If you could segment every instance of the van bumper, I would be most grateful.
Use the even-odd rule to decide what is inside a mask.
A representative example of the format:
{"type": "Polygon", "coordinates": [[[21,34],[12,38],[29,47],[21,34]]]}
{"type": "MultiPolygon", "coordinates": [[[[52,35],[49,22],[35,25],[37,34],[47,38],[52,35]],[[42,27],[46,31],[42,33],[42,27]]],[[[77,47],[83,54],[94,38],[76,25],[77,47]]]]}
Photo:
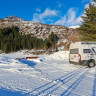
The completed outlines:
{"type": "Polygon", "coordinates": [[[69,63],[74,64],[82,65],[87,66],[88,66],[88,62],[90,61],[87,60],[83,60],[78,62],[69,61],[69,63]]]}

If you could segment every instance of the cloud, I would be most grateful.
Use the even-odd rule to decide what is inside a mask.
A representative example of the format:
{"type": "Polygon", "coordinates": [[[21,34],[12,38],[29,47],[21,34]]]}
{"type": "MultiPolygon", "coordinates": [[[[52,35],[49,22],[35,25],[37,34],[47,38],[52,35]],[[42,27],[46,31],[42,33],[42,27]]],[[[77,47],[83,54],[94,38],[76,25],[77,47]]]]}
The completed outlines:
{"type": "Polygon", "coordinates": [[[85,4],[85,7],[83,8],[89,8],[89,4],[85,4]]]}
{"type": "Polygon", "coordinates": [[[55,22],[55,25],[64,25],[66,21],[66,16],[62,17],[61,18],[61,19],[55,22]]]}
{"type": "Polygon", "coordinates": [[[81,16],[77,17],[76,16],[76,12],[74,8],[70,8],[67,13],[67,14],[62,17],[57,21],[56,20],[55,25],[62,25],[71,26],[80,25],[82,20],[81,16]]]}
{"type": "MultiPolygon", "coordinates": [[[[86,3],[84,8],[89,8],[89,3],[87,5],[86,3]]],[[[93,3],[95,7],[96,5],[96,3],[94,2],[90,2],[92,5],[93,3]]]]}
{"type": "Polygon", "coordinates": [[[81,15],[77,17],[76,15],[77,13],[77,9],[75,10],[74,8],[70,8],[64,16],[60,17],[61,18],[53,23],[54,19],[51,18],[54,17],[56,18],[59,17],[59,13],[58,15],[59,11],[54,9],[52,10],[48,8],[47,7],[43,13],[34,13],[33,16],[33,20],[31,21],[43,23],[50,22],[50,24],[61,25],[69,26],[73,26],[80,25],[82,20],[81,16],[82,14],[81,15]]]}
{"type": "Polygon", "coordinates": [[[46,18],[50,19],[48,17],[58,16],[57,15],[58,11],[56,10],[52,10],[48,8],[46,8],[44,12],[40,14],[36,13],[33,14],[33,20],[31,21],[38,22],[45,23],[44,19],[46,18]]]}
{"type": "Polygon", "coordinates": [[[76,17],[76,13],[74,9],[72,8],[70,8],[67,13],[68,20],[65,22],[68,24],[73,23],[73,21],[74,21],[76,17]]]}
{"type": "Polygon", "coordinates": [[[38,22],[39,22],[39,16],[38,18],[39,14],[35,13],[33,15],[33,20],[31,21],[38,22]]]}
{"type": "Polygon", "coordinates": [[[92,2],[94,0],[82,0],[82,4],[83,3],[87,1],[88,2],[92,2]]]}
{"type": "Polygon", "coordinates": [[[41,12],[41,9],[37,8],[35,9],[37,12],[41,12]]]}
{"type": "Polygon", "coordinates": [[[61,8],[62,7],[62,3],[59,2],[61,1],[57,1],[58,6],[57,4],[58,8],[61,8]]]}
{"type": "Polygon", "coordinates": [[[73,25],[80,25],[82,21],[82,19],[80,15],[77,19],[76,17],[74,24],[73,22],[73,25]]]}
{"type": "Polygon", "coordinates": [[[51,10],[48,8],[44,11],[45,12],[39,15],[40,19],[41,19],[52,16],[56,16],[57,15],[57,11],[55,10],[51,10]]]}

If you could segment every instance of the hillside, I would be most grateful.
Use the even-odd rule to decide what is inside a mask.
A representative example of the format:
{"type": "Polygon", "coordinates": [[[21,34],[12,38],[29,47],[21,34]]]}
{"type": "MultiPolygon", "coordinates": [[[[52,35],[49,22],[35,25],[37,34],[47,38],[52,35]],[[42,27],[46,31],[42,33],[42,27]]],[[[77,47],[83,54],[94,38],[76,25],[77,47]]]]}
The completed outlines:
{"type": "Polygon", "coordinates": [[[55,25],[51,25],[39,23],[37,23],[30,21],[26,21],[19,17],[15,16],[9,16],[3,19],[0,19],[0,28],[10,27],[14,25],[14,26],[18,26],[20,29],[20,31],[19,32],[23,34],[31,34],[32,37],[35,37],[33,36],[44,39],[47,38],[48,38],[49,34],[51,34],[51,32],[55,33],[58,37],[59,38],[58,45],[60,45],[62,43],[74,41],[79,41],[80,39],[80,35],[78,31],[78,30],[66,27],[67,26],[55,25]],[[75,35],[75,39],[74,37],[75,35]]]}

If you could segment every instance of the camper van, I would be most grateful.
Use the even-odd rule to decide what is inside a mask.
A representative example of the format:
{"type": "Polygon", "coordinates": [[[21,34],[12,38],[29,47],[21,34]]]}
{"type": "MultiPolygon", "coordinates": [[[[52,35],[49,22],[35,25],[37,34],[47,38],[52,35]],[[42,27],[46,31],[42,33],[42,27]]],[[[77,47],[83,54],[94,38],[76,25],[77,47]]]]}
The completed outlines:
{"type": "Polygon", "coordinates": [[[78,42],[72,43],[70,44],[69,53],[69,63],[78,64],[83,65],[87,65],[89,67],[94,67],[96,64],[96,42],[87,42],[81,41],[83,42],[78,42]]]}

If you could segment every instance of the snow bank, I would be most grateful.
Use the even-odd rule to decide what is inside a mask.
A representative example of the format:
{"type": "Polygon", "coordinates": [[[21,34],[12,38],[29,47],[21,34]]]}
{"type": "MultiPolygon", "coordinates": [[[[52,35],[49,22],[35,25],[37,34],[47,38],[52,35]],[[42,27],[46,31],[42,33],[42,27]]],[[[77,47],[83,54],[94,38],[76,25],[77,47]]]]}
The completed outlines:
{"type": "Polygon", "coordinates": [[[59,51],[57,52],[46,57],[46,58],[58,60],[62,60],[63,59],[64,60],[69,58],[69,51],[59,51]]]}
{"type": "Polygon", "coordinates": [[[10,58],[24,58],[30,56],[36,56],[38,55],[29,54],[25,54],[25,50],[23,50],[21,51],[15,52],[7,54],[4,53],[0,54],[0,56],[4,56],[10,58]]]}

